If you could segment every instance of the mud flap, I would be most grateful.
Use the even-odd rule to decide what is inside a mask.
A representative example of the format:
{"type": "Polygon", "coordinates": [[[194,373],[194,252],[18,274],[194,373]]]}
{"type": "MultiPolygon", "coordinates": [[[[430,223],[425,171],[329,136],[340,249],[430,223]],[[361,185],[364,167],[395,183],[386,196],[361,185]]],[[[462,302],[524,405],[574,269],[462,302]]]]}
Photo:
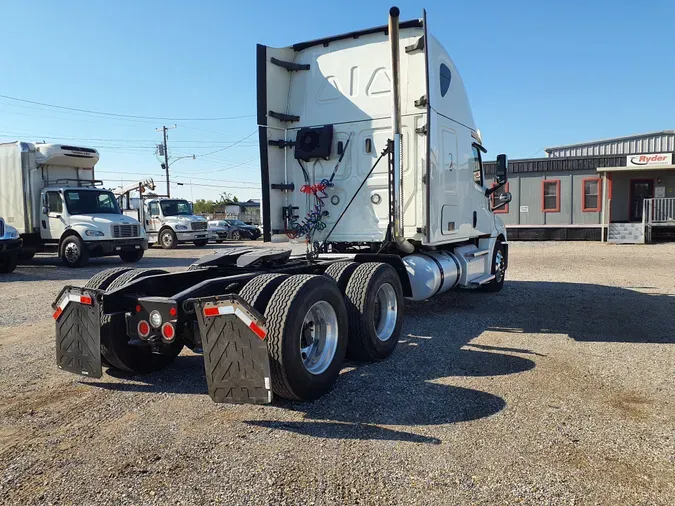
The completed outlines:
{"type": "Polygon", "coordinates": [[[216,403],[245,403],[264,404],[272,402],[272,394],[269,359],[265,337],[264,318],[237,296],[201,298],[194,301],[194,309],[197,316],[201,336],[209,397],[216,403]]]}
{"type": "Polygon", "coordinates": [[[61,292],[52,306],[55,311],[53,315],[56,323],[56,361],[59,368],[69,372],[89,377],[100,378],[102,373],[100,346],[100,302],[98,298],[99,290],[84,289],[67,286],[61,292]]]}

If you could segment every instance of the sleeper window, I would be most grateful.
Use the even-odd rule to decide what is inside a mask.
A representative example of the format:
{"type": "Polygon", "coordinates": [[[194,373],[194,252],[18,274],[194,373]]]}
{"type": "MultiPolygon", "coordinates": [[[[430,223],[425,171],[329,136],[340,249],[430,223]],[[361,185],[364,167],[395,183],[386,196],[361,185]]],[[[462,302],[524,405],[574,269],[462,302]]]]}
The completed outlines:
{"type": "Polygon", "coordinates": [[[481,158],[479,150],[473,145],[472,150],[473,157],[472,162],[473,178],[476,185],[483,186],[483,179],[481,158]]]}
{"type": "Polygon", "coordinates": [[[445,64],[441,64],[439,72],[440,76],[440,88],[441,96],[443,97],[447,94],[451,81],[451,72],[449,68],[445,64]]]}

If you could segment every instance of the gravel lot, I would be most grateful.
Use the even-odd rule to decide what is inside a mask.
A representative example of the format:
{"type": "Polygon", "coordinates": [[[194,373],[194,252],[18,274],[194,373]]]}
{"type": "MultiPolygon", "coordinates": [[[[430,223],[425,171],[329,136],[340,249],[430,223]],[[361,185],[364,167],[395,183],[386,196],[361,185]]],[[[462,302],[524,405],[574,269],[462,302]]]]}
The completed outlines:
{"type": "MultiPolygon", "coordinates": [[[[52,257],[37,257],[33,264],[0,279],[0,504],[185,504],[508,504],[674,504],[675,492],[675,245],[611,246],[594,243],[513,243],[506,286],[499,295],[457,291],[424,303],[407,304],[402,340],[392,359],[378,364],[347,364],[333,392],[312,404],[279,402],[267,407],[216,405],[208,398],[201,357],[186,350],[169,369],[149,376],[128,378],[106,374],[99,380],[84,379],[56,370],[50,302],[65,284],[82,284],[97,271],[120,264],[116,258],[94,261],[86,269],[68,270],[52,257]]],[[[174,252],[152,249],[139,266],[182,270],[206,250],[182,247],[174,252]]]]}

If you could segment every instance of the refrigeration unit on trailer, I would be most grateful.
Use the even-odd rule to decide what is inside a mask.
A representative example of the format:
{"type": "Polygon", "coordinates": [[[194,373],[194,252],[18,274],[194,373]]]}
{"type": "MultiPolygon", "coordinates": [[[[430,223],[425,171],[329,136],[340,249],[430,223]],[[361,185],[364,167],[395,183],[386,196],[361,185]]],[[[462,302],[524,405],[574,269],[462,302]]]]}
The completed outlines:
{"type": "Polygon", "coordinates": [[[66,286],[54,302],[58,367],[72,372],[100,378],[102,365],[137,373],[154,371],[170,363],[184,346],[203,350],[209,395],[217,402],[271,402],[273,395],[298,400],[313,400],[328,391],[337,379],[347,348],[353,358],[368,361],[385,359],[394,351],[400,335],[405,299],[422,300],[456,287],[500,291],[509,261],[505,227],[492,211],[511,199],[505,192],[493,206],[494,192],[506,183],[506,156],[498,155],[497,180],[486,181],[482,168],[483,141],[475,125],[463,83],[449,55],[428,32],[426,18],[399,23],[397,8],[390,9],[389,25],[279,48],[257,46],[257,98],[263,196],[264,237],[267,242],[299,241],[307,245],[307,254],[295,255],[280,245],[267,248],[233,248],[201,258],[184,272],[114,269],[96,275],[82,288],[66,286]],[[84,327],[71,322],[93,318],[99,325],[84,327]]]}
{"type": "Polygon", "coordinates": [[[112,192],[99,186],[103,183],[94,178],[94,167],[100,158],[96,149],[58,144],[35,144],[24,142],[0,143],[0,213],[8,223],[17,229],[23,240],[22,258],[28,259],[39,251],[56,251],[68,267],[75,267],[85,264],[89,257],[119,255],[124,262],[135,262],[141,259],[147,246],[143,229],[138,221],[122,215],[112,192]]]}

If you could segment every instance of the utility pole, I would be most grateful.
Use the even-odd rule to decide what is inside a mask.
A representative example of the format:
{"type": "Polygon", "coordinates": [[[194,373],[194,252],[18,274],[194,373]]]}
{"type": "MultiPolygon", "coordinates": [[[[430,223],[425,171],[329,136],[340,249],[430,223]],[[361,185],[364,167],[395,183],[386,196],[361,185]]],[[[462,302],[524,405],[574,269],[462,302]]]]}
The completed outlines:
{"type": "Polygon", "coordinates": [[[166,172],[166,191],[167,197],[170,197],[170,183],[168,154],[167,139],[167,132],[169,129],[173,129],[177,127],[174,123],[173,127],[163,126],[161,129],[157,127],[156,131],[162,131],[163,135],[163,144],[164,162],[163,167],[166,172]]]}

